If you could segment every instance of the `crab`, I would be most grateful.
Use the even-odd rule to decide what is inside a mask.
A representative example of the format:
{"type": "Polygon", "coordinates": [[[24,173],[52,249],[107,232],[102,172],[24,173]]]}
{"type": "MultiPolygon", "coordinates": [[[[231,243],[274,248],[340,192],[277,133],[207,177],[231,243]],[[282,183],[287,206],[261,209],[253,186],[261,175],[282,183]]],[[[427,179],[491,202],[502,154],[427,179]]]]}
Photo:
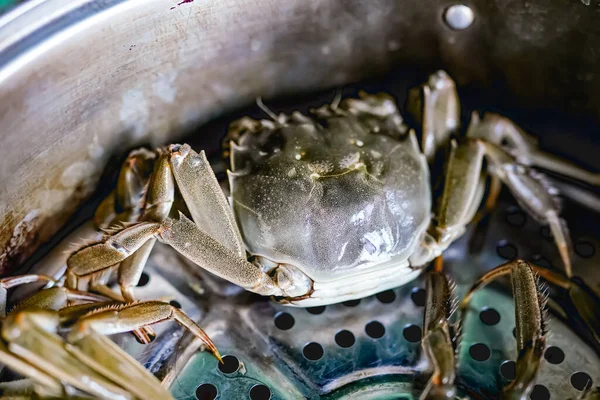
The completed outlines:
{"type": "MultiPolygon", "coordinates": [[[[434,259],[426,278],[427,297],[422,345],[434,372],[421,398],[455,398],[457,327],[451,320],[455,307],[452,281],[443,271],[443,252],[464,233],[468,224],[493,207],[502,184],[506,185],[524,209],[537,220],[549,225],[564,264],[566,277],[554,281],[565,284],[572,276],[570,241],[553,185],[533,167],[538,166],[590,184],[598,183],[595,175],[539,150],[536,141],[506,118],[493,114],[473,115],[465,135],[460,132],[460,105],[454,82],[441,70],[408,94],[407,110],[418,131],[408,128],[391,95],[360,93],[359,98],[337,99],[307,114],[275,114],[259,103],[271,119],[257,120],[246,117],[232,123],[226,139],[225,154],[231,161],[227,188],[224,193],[203,151],[198,153],[186,144],[175,144],[154,150],[138,149],[129,154],[121,170],[115,190],[98,206],[93,221],[106,232],[100,240],[84,245],[67,257],[65,285],[43,290],[25,307],[19,306],[3,321],[2,332],[6,347],[0,349],[8,365],[34,380],[36,385],[66,395],[59,382],[102,398],[110,387],[134,398],[150,398],[115,377],[115,368],[138,370],[133,359],[101,337],[103,333],[133,331],[140,341],[148,342],[154,334],[148,325],[173,318],[196,334],[219,359],[219,354],[207,335],[182,312],[159,302],[136,302],[134,290],[155,242],[160,240],[200,267],[247,290],[289,306],[308,307],[353,300],[402,285],[418,277],[434,259]],[[96,370],[92,384],[85,386],[62,378],[68,369],[59,364],[45,372],[47,380],[19,365],[34,365],[37,359],[30,354],[45,354],[39,346],[22,353],[13,349],[32,345],[25,327],[44,330],[55,343],[63,343],[55,333],[58,327],[72,330],[62,347],[77,354],[90,339],[108,353],[105,364],[90,366],[81,356],[67,362],[96,370]],[[486,204],[481,211],[488,175],[491,182],[486,204]],[[115,274],[120,294],[108,286],[115,274]],[[69,299],[84,304],[70,305],[69,299]]],[[[524,398],[531,390],[545,345],[544,298],[535,274],[540,268],[519,259],[492,269],[476,283],[460,305],[465,313],[471,293],[502,274],[512,276],[519,354],[516,377],[504,391],[506,398],[524,398]]],[[[52,278],[29,276],[13,282],[48,281],[52,278]]],[[[141,379],[154,387],[160,384],[146,373],[141,379]]]]}

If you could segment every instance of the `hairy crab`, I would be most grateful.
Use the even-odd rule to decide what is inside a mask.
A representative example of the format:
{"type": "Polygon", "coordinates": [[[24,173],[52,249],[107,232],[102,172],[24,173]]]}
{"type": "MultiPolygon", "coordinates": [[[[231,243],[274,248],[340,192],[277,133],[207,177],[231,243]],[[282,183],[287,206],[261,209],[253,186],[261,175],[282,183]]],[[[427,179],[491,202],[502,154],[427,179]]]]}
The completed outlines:
{"type": "MultiPolygon", "coordinates": [[[[502,265],[479,279],[461,303],[464,310],[472,292],[500,275],[510,274],[514,293],[519,355],[515,379],[505,390],[506,398],[522,398],[530,392],[545,344],[544,297],[537,282],[536,271],[558,285],[567,285],[571,276],[570,241],[554,188],[533,167],[538,166],[595,185],[598,177],[537,149],[536,141],[505,118],[490,113],[480,120],[475,113],[464,136],[460,131],[460,107],[454,83],[442,70],[409,94],[408,109],[420,136],[404,122],[391,96],[362,94],[358,99],[336,100],[307,114],[276,115],[265,109],[271,120],[240,119],[230,126],[225,152],[231,161],[228,201],[205,156],[185,144],[131,152],[121,170],[116,189],[99,205],[93,221],[106,232],[103,238],[78,249],[68,257],[64,284],[43,276],[31,275],[3,279],[3,290],[28,282],[49,281],[59,286],[42,290],[12,310],[2,323],[1,361],[27,377],[29,385],[9,390],[33,390],[41,396],[69,397],[71,388],[102,398],[165,398],[169,395],[157,380],[103,335],[131,331],[144,343],[154,335],[149,325],[172,318],[190,330],[220,359],[219,353],[206,334],[180,310],[161,302],[136,302],[134,290],[156,240],[164,242],[201,267],[248,290],[294,306],[316,306],[360,298],[405,284],[426,270],[428,263],[437,260],[427,275],[427,294],[422,345],[434,371],[422,398],[455,398],[457,326],[450,322],[455,306],[452,281],[443,272],[441,255],[471,222],[493,207],[502,183],[508,187],[522,206],[537,220],[549,225],[563,260],[566,276],[548,275],[540,267],[518,260],[502,265]],[[480,210],[488,175],[492,179],[484,209],[480,210]],[[115,274],[121,293],[109,287],[115,274]],[[67,328],[66,342],[56,333],[67,328]],[[54,356],[57,362],[43,363],[54,356]]],[[[575,306],[582,311],[590,301],[574,296],[575,306]]],[[[589,317],[585,322],[590,326],[598,322],[589,317]]]]}

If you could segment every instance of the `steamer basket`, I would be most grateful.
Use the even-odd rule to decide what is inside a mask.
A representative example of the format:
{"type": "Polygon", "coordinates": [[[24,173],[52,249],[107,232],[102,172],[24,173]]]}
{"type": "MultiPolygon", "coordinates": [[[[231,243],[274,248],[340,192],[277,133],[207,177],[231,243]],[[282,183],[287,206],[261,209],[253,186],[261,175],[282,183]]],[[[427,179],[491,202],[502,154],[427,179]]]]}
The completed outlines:
{"type": "MultiPolygon", "coordinates": [[[[222,168],[218,147],[229,121],[240,115],[262,116],[256,107],[244,109],[261,95],[276,112],[307,108],[332,100],[334,87],[344,87],[344,95],[353,95],[358,89],[389,91],[403,104],[407,89],[437,69],[445,69],[458,83],[466,124],[471,110],[499,111],[539,137],[543,147],[597,172],[599,168],[597,127],[600,120],[600,25],[597,21],[598,2],[571,0],[525,2],[506,0],[474,0],[465,2],[474,13],[474,23],[464,30],[453,29],[443,15],[455,3],[443,0],[253,0],[196,0],[178,5],[174,0],[31,0],[0,16],[0,270],[4,274],[26,271],[75,226],[88,217],[102,195],[109,191],[122,158],[133,147],[185,140],[210,152],[216,169],[222,168]]],[[[350,304],[308,310],[286,308],[247,293],[195,268],[165,246],[157,246],[138,292],[142,299],[172,299],[198,320],[229,360],[222,371],[208,353],[198,352],[199,345],[171,323],[160,327],[158,340],[144,347],[127,335],[114,338],[169,385],[176,398],[192,399],[216,392],[219,399],[296,399],[303,398],[360,399],[417,398],[428,376],[419,341],[422,318],[422,281],[350,304]]],[[[499,283],[479,292],[473,300],[460,350],[459,387],[462,397],[497,398],[516,357],[513,304],[508,287],[499,283]]],[[[546,229],[527,217],[506,192],[484,231],[470,231],[444,254],[449,273],[457,280],[460,296],[481,273],[516,256],[550,267],[560,267],[560,260],[546,229]]],[[[599,347],[561,311],[565,299],[557,292],[553,297],[548,347],[532,399],[576,399],[589,379],[600,385],[599,347]]],[[[565,212],[575,246],[574,271],[592,287],[600,288],[598,213],[567,201],[565,212]]]]}

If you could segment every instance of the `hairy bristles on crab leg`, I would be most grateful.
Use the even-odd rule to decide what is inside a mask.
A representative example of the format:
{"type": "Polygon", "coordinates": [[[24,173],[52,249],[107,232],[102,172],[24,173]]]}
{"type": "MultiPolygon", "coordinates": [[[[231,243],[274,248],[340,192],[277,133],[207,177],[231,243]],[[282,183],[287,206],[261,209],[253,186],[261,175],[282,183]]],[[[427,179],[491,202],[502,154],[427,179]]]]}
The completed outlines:
{"type": "Polygon", "coordinates": [[[515,260],[502,265],[488,272],[473,285],[463,299],[460,306],[462,318],[467,310],[468,304],[474,292],[501,276],[510,274],[515,304],[516,336],[518,354],[515,379],[505,388],[503,398],[510,399],[526,399],[533,387],[533,383],[539,369],[545,346],[546,323],[545,318],[545,308],[546,296],[540,289],[538,278],[529,263],[521,260],[515,260]]]}
{"type": "Polygon", "coordinates": [[[426,300],[422,338],[422,347],[433,369],[432,375],[420,398],[424,400],[453,399],[456,394],[455,384],[456,374],[456,354],[455,331],[450,323],[450,319],[456,308],[454,289],[455,285],[441,270],[442,257],[437,257],[436,262],[439,267],[427,273],[426,280],[426,300]]]}
{"type": "Polygon", "coordinates": [[[72,327],[68,338],[71,343],[80,340],[86,340],[90,332],[94,332],[102,336],[126,332],[148,325],[170,320],[174,320],[202,341],[221,363],[222,358],[214,344],[205,332],[182,311],[168,303],[155,301],[138,302],[112,305],[104,308],[100,307],[77,320],[76,324],[72,327]]]}
{"type": "Polygon", "coordinates": [[[583,323],[591,335],[596,344],[600,346],[600,296],[584,282],[578,278],[569,278],[557,272],[544,268],[532,265],[535,272],[546,281],[558,287],[566,292],[570,302],[577,312],[575,313],[569,313],[569,318],[578,319],[583,323]]]}
{"type": "MultiPolygon", "coordinates": [[[[30,297],[18,303],[10,312],[14,312],[31,308],[39,308],[53,310],[58,310],[63,308],[70,304],[93,303],[103,303],[112,300],[120,302],[124,301],[117,293],[110,291],[107,296],[57,286],[42,290],[36,293],[30,297]]],[[[17,282],[21,284],[43,281],[54,282],[51,278],[38,275],[22,275],[0,280],[0,284],[6,285],[14,288],[17,282]]],[[[150,343],[156,336],[152,328],[148,326],[144,326],[133,330],[132,331],[139,343],[150,343]]],[[[6,304],[1,304],[0,312],[4,318],[6,311],[6,304]]]]}

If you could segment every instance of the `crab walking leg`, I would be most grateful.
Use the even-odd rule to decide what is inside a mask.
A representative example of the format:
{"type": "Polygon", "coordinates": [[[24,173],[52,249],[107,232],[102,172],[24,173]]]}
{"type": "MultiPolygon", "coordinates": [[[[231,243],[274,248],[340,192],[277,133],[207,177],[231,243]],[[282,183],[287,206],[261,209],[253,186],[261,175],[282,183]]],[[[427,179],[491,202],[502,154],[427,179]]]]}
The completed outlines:
{"type": "Polygon", "coordinates": [[[442,70],[430,75],[428,82],[409,91],[407,102],[407,110],[409,114],[421,129],[422,142],[421,146],[430,166],[439,152],[447,148],[451,136],[460,126],[460,104],[454,81],[442,70]]]}
{"type": "MultiPolygon", "coordinates": [[[[449,321],[454,310],[454,285],[441,270],[435,270],[428,273],[426,280],[426,287],[427,299],[424,318],[422,341],[422,346],[433,368],[433,373],[420,398],[424,400],[447,399],[454,399],[456,392],[454,384],[456,377],[456,355],[449,321]]],[[[441,260],[441,256],[436,261],[441,260]]]]}
{"type": "Polygon", "coordinates": [[[467,137],[483,139],[499,146],[505,143],[505,147],[510,150],[520,164],[539,167],[552,171],[564,176],[576,179],[594,186],[600,186],[600,173],[593,173],[575,165],[563,159],[551,154],[541,151],[537,139],[526,133],[513,122],[509,119],[500,115],[492,113],[486,113],[482,120],[478,114],[474,111],[467,133],[467,137]]]}
{"type": "MultiPolygon", "coordinates": [[[[142,219],[145,221],[161,222],[168,217],[171,210],[175,195],[175,183],[169,162],[170,158],[170,154],[164,152],[156,162],[149,186],[144,213],[142,219]]],[[[134,289],[138,283],[144,268],[156,241],[156,238],[151,238],[145,243],[132,255],[127,258],[120,264],[118,272],[118,281],[123,298],[127,301],[135,301],[134,289]]]]}
{"type": "Polygon", "coordinates": [[[57,283],[53,278],[42,275],[32,274],[27,275],[23,275],[11,277],[0,279],[0,318],[4,318],[6,315],[6,311],[8,290],[25,284],[32,283],[41,282],[46,283],[57,283]]]}
{"type": "Polygon", "coordinates": [[[438,213],[438,218],[436,230],[437,239],[439,243],[449,243],[464,232],[465,226],[474,216],[483,196],[484,182],[482,175],[482,166],[485,148],[481,141],[469,140],[459,145],[455,141],[451,141],[451,150],[445,176],[443,192],[438,213]]]}
{"type": "MultiPolygon", "coordinates": [[[[35,308],[53,310],[59,310],[64,308],[71,302],[75,301],[79,303],[91,303],[91,307],[97,307],[97,303],[104,303],[110,300],[116,300],[122,303],[123,299],[109,289],[106,297],[93,294],[94,293],[83,292],[63,287],[54,287],[49,289],[43,290],[16,305],[10,313],[31,308],[35,308]]],[[[150,327],[145,326],[132,331],[138,341],[143,344],[151,343],[156,336],[156,332],[150,327]]]]}
{"type": "Polygon", "coordinates": [[[464,297],[460,307],[464,314],[473,293],[500,276],[510,274],[515,305],[516,334],[518,355],[515,378],[504,390],[504,399],[525,399],[532,389],[534,381],[540,366],[540,362],[545,348],[545,336],[546,332],[545,319],[545,297],[540,292],[537,277],[530,264],[521,260],[515,260],[500,266],[488,272],[475,283],[464,297]]]}
{"type": "Polygon", "coordinates": [[[246,254],[239,230],[237,226],[233,212],[225,196],[203,151],[198,154],[187,144],[181,145],[172,145],[168,148],[171,153],[171,166],[179,189],[195,223],[205,232],[228,249],[240,257],[246,258],[246,254]]]}
{"type": "Polygon", "coordinates": [[[62,287],[55,287],[43,290],[42,290],[29,298],[21,302],[14,307],[9,314],[9,315],[19,311],[28,309],[29,308],[34,308],[52,310],[58,310],[67,306],[69,302],[92,303],[105,302],[108,300],[106,297],[86,292],[79,291],[62,287]]]}
{"type": "MultiPolygon", "coordinates": [[[[108,269],[126,259],[132,255],[149,240],[154,240],[154,236],[161,228],[160,223],[138,223],[106,238],[105,241],[89,245],[72,254],[67,261],[69,273],[69,287],[77,287],[79,279],[91,277],[92,287],[113,299],[120,300],[112,291],[96,279],[94,275],[101,274],[108,269]]],[[[134,334],[140,343],[150,343],[156,335],[152,329],[142,328],[138,330],[134,330],[134,334]]]]}
{"type": "Polygon", "coordinates": [[[600,344],[600,298],[597,293],[578,278],[568,278],[561,274],[538,266],[531,265],[535,272],[547,281],[567,291],[571,302],[577,311],[577,317],[581,319],[590,332],[596,342],[600,344]]]}
{"type": "Polygon", "coordinates": [[[94,213],[94,221],[97,227],[106,228],[117,223],[121,223],[130,222],[136,220],[139,216],[143,208],[143,202],[148,184],[148,180],[153,169],[153,164],[156,157],[155,153],[142,148],[132,151],[124,162],[120,170],[116,188],[103,200],[94,213]]]}
{"type": "Polygon", "coordinates": [[[483,209],[477,212],[475,216],[471,222],[476,225],[480,223],[486,215],[488,215],[495,207],[502,188],[502,182],[497,176],[492,176],[490,180],[490,184],[489,193],[484,204],[483,209]]]}
{"type": "Polygon", "coordinates": [[[106,237],[100,242],[86,246],[75,252],[68,258],[67,265],[70,273],[77,278],[90,276],[119,263],[131,255],[157,234],[164,228],[160,223],[152,222],[141,222],[125,228],[113,234],[106,237]]]}
{"type": "Polygon", "coordinates": [[[59,324],[58,315],[55,311],[39,310],[25,310],[10,314],[4,321],[2,327],[2,336],[8,344],[8,350],[14,355],[24,360],[42,370],[47,374],[58,380],[102,399],[132,399],[131,395],[97,372],[82,363],[68,351],[69,345],[65,344],[60,336],[56,334],[59,324]]]}
{"type": "Polygon", "coordinates": [[[127,332],[140,327],[157,323],[169,320],[174,320],[187,329],[206,344],[212,353],[220,360],[221,357],[214,344],[202,329],[195,323],[181,310],[167,303],[156,301],[144,301],[133,303],[119,304],[105,308],[100,307],[95,311],[88,314],[79,319],[77,324],[72,330],[69,337],[71,339],[81,338],[91,329],[100,334],[107,335],[127,332]]]}
{"type": "Polygon", "coordinates": [[[153,376],[137,362],[104,335],[120,333],[138,329],[144,326],[170,320],[174,320],[191,332],[202,341],[220,361],[221,357],[215,346],[206,333],[183,312],[167,303],[149,301],[130,304],[119,304],[107,307],[101,307],[78,319],[68,336],[67,341],[74,345],[70,350],[79,360],[142,399],[160,399],[171,398],[166,389],[162,388],[153,376]]]}
{"type": "Polygon", "coordinates": [[[582,188],[581,186],[562,181],[558,179],[550,179],[553,186],[557,188],[562,195],[579,204],[591,210],[592,211],[600,214],[600,197],[592,191],[582,188]]]}
{"type": "Polygon", "coordinates": [[[185,313],[169,304],[155,301],[118,305],[105,308],[100,308],[79,319],[68,335],[68,341],[76,347],[70,350],[79,360],[133,393],[141,399],[158,399],[171,398],[166,390],[151,384],[156,381],[152,375],[104,335],[126,332],[147,325],[169,320],[174,320],[187,329],[205,344],[221,363],[222,359],[214,344],[201,328],[192,321],[185,313]]]}
{"type": "Polygon", "coordinates": [[[515,160],[504,151],[494,144],[485,142],[486,156],[492,165],[490,172],[506,184],[522,207],[534,218],[540,222],[549,224],[552,233],[559,251],[568,277],[572,276],[571,254],[572,248],[566,224],[559,216],[560,204],[556,196],[557,192],[541,174],[526,167],[516,164],[515,160]]]}
{"type": "MultiPolygon", "coordinates": [[[[112,290],[107,284],[109,275],[102,274],[99,280],[95,280],[95,275],[90,281],[89,286],[89,290],[96,292],[105,297],[104,302],[108,299],[116,302],[123,303],[134,300],[127,300],[121,295],[112,290]]],[[[138,342],[142,344],[150,344],[156,337],[156,333],[150,326],[145,326],[132,331],[133,334],[138,342]]],[[[138,250],[135,254],[124,261],[124,262],[133,257],[140,251],[138,250]]]]}
{"type": "MultiPolygon", "coordinates": [[[[10,352],[8,348],[0,340],[0,363],[8,367],[13,371],[19,374],[30,378],[34,391],[37,386],[42,387],[44,393],[50,396],[59,397],[63,397],[64,393],[63,386],[58,379],[55,378],[19,357],[10,352]]],[[[4,395],[6,388],[1,388],[4,395]]]]}
{"type": "Polygon", "coordinates": [[[135,300],[134,290],[140,279],[144,268],[156,241],[156,238],[151,238],[146,242],[140,248],[122,262],[121,263],[118,270],[118,283],[124,300],[130,302],[135,300]]]}
{"type": "Polygon", "coordinates": [[[489,192],[482,208],[477,211],[472,221],[474,226],[473,233],[469,240],[468,247],[470,254],[477,254],[481,253],[485,242],[485,238],[489,229],[490,224],[490,220],[489,216],[495,207],[502,188],[502,181],[495,176],[491,176],[490,179],[489,192]]]}
{"type": "Polygon", "coordinates": [[[153,172],[154,163],[156,158],[156,153],[142,148],[131,151],[121,169],[117,183],[116,190],[116,199],[117,211],[122,212],[126,212],[129,210],[134,210],[139,207],[140,203],[146,192],[148,184],[148,180],[153,172]]]}

